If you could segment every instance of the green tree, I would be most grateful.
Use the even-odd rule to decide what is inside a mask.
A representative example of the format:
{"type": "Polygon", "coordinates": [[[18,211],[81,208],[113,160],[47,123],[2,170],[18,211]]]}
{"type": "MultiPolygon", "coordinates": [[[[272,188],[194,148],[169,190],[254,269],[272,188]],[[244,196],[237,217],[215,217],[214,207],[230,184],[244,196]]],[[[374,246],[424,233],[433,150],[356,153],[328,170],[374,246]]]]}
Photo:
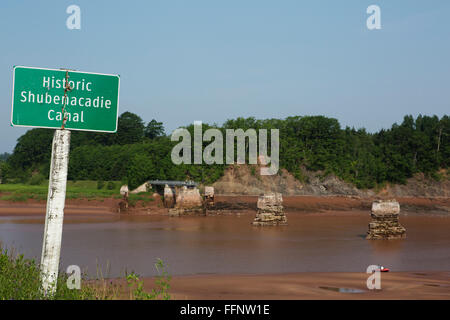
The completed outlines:
{"type": "MultiPolygon", "coordinates": [[[[290,172],[298,179],[304,181],[306,169],[319,172],[321,176],[332,174],[361,188],[371,188],[383,182],[404,183],[415,174],[421,172],[434,178],[439,168],[448,168],[450,161],[450,118],[446,115],[440,119],[436,116],[419,116],[415,118],[406,115],[401,124],[393,124],[391,128],[374,133],[369,133],[362,129],[347,128],[341,129],[339,122],[335,119],[322,116],[297,116],[284,119],[273,119],[257,120],[252,117],[227,120],[222,126],[203,124],[203,132],[210,128],[217,128],[224,133],[226,129],[268,129],[270,142],[270,129],[279,129],[280,137],[280,166],[290,172]]],[[[190,179],[204,183],[212,183],[223,175],[226,165],[186,164],[174,165],[171,160],[171,151],[176,142],[172,142],[169,137],[164,135],[162,123],[152,119],[145,128],[141,117],[127,111],[120,116],[118,134],[82,132],[73,131],[69,167],[69,179],[115,181],[128,180],[131,187],[139,185],[149,179],[159,179],[180,180],[190,179]]],[[[32,172],[47,175],[51,151],[51,143],[54,130],[42,129],[32,129],[20,137],[12,155],[4,163],[0,162],[2,179],[17,181],[29,181],[32,172]]],[[[194,126],[190,125],[186,127],[193,137],[194,126]]],[[[203,149],[211,142],[203,141],[203,149]]],[[[245,146],[248,153],[248,139],[245,146]]],[[[270,143],[268,150],[270,156],[270,143]]]]}
{"type": "Polygon", "coordinates": [[[8,158],[8,162],[16,169],[25,168],[50,160],[51,152],[51,146],[54,130],[44,129],[31,129],[19,138],[15,147],[12,155],[8,158]]]}
{"type": "Polygon", "coordinates": [[[119,116],[118,121],[118,130],[116,136],[116,143],[121,145],[128,144],[132,144],[137,142],[141,142],[144,136],[144,123],[142,119],[137,115],[133,113],[129,112],[125,112],[119,116]]]}
{"type": "Polygon", "coordinates": [[[9,158],[10,154],[6,152],[2,154],[0,154],[0,161],[5,161],[9,158]]]}
{"type": "Polygon", "coordinates": [[[145,128],[144,132],[144,136],[150,139],[154,139],[160,137],[164,135],[164,129],[163,124],[162,122],[158,122],[154,119],[152,119],[147,125],[145,128]]]}
{"type": "Polygon", "coordinates": [[[11,170],[9,165],[7,162],[0,160],[0,183],[6,183],[8,178],[10,174],[10,170],[11,170]]]}
{"type": "Polygon", "coordinates": [[[128,182],[130,189],[134,189],[147,180],[154,179],[156,178],[157,168],[153,160],[144,154],[138,154],[135,154],[129,164],[127,178],[128,178],[128,182]]]}

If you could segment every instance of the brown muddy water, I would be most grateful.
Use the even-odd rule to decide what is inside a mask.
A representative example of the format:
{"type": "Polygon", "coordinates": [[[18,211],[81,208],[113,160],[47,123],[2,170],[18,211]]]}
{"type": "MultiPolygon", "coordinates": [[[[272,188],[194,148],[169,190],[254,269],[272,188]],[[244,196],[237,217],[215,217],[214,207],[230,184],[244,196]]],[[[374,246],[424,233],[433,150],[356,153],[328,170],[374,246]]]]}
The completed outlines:
{"type": "MultiPolygon", "coordinates": [[[[334,215],[318,215],[290,213],[288,217],[288,227],[251,227],[252,215],[171,218],[166,216],[65,216],[61,262],[63,270],[69,265],[79,265],[89,276],[95,276],[98,270],[97,265],[101,266],[103,277],[114,277],[123,275],[127,271],[134,271],[143,276],[151,276],[156,273],[153,264],[158,257],[168,263],[168,270],[171,275],[249,273],[341,272],[365,272],[367,266],[374,264],[385,265],[393,271],[450,271],[450,216],[401,216],[400,220],[407,230],[407,240],[367,241],[365,236],[370,218],[368,214],[334,215]]],[[[39,261],[44,227],[43,217],[0,217],[0,244],[39,261]]]]}

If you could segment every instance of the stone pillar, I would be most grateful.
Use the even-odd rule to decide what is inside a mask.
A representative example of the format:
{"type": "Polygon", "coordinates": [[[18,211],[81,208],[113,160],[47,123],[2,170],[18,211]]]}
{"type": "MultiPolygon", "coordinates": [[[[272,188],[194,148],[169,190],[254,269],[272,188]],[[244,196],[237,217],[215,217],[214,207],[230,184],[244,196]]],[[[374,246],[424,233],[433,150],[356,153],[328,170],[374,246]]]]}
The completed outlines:
{"type": "Polygon", "coordinates": [[[205,204],[208,209],[209,208],[214,206],[214,187],[210,186],[205,186],[205,196],[204,194],[205,204]]]}
{"type": "Polygon", "coordinates": [[[122,185],[124,186],[121,186],[120,190],[120,194],[125,197],[128,197],[129,190],[127,185],[122,185]]]}
{"type": "Polygon", "coordinates": [[[252,225],[259,226],[266,226],[287,225],[287,219],[283,209],[283,201],[281,193],[269,193],[258,197],[257,208],[257,213],[255,218],[252,225]]]}
{"type": "Polygon", "coordinates": [[[118,209],[119,213],[128,211],[129,205],[128,203],[129,189],[127,185],[123,185],[120,189],[120,193],[123,197],[123,198],[119,203],[119,207],[118,209]]]}
{"type": "Polygon", "coordinates": [[[395,200],[377,200],[372,203],[371,216],[372,220],[369,224],[369,228],[366,239],[370,240],[389,239],[400,239],[406,237],[406,229],[400,225],[399,220],[400,204],[395,200]]]}
{"type": "Polygon", "coordinates": [[[176,201],[174,209],[170,210],[169,214],[174,216],[186,214],[204,214],[205,212],[203,206],[203,202],[198,188],[188,188],[184,185],[179,191],[176,197],[176,201]]]}
{"type": "Polygon", "coordinates": [[[167,208],[173,208],[173,207],[175,203],[175,193],[174,189],[166,184],[164,190],[164,206],[167,208]]]}

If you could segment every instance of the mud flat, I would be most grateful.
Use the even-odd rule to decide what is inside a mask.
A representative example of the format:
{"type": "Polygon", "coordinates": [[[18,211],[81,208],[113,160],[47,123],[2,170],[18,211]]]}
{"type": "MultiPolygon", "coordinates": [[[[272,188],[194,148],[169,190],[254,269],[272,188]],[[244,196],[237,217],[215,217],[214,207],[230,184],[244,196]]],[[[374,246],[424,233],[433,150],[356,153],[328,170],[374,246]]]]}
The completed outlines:
{"type": "MultiPolygon", "coordinates": [[[[46,208],[46,204],[34,203],[5,203],[3,200],[0,204],[0,216],[45,216],[46,208]]],[[[68,204],[65,208],[65,215],[113,215],[118,214],[109,207],[110,206],[104,205],[94,205],[96,204],[84,205],[79,204],[73,205],[68,204]]]]}
{"type": "MultiPolygon", "coordinates": [[[[370,212],[372,202],[377,198],[364,198],[349,196],[283,196],[283,204],[284,208],[287,213],[324,213],[329,212],[337,215],[339,212],[362,211],[370,212]]],[[[402,213],[408,213],[425,214],[429,213],[446,214],[450,214],[450,198],[429,198],[407,197],[396,198],[400,204],[402,213]]],[[[258,196],[228,196],[220,195],[216,197],[216,208],[225,212],[236,211],[256,211],[258,196]]]]}
{"type": "MultiPolygon", "coordinates": [[[[123,199],[107,198],[102,199],[66,199],[65,209],[64,211],[65,215],[118,215],[119,204],[123,199]]],[[[16,202],[0,200],[0,216],[45,216],[46,208],[46,201],[30,199],[26,202],[16,202]]],[[[158,214],[163,214],[168,212],[163,206],[161,198],[158,197],[144,206],[141,202],[137,202],[135,207],[131,208],[130,211],[124,214],[147,214],[151,213],[158,214]]]]}
{"type": "MultiPolygon", "coordinates": [[[[370,212],[371,205],[375,198],[364,198],[349,196],[283,196],[283,205],[286,213],[292,213],[345,215],[353,211],[370,212]]],[[[431,198],[403,197],[395,199],[400,203],[402,214],[415,214],[422,215],[437,214],[450,215],[450,198],[431,198]]],[[[258,196],[232,196],[216,195],[214,208],[208,210],[207,215],[226,214],[252,214],[256,213],[258,196]]],[[[117,214],[120,199],[106,198],[101,200],[77,199],[70,199],[66,200],[65,214],[104,214],[108,215],[117,214]]],[[[13,202],[0,200],[0,216],[29,215],[45,215],[46,202],[33,200],[26,202],[13,202]]],[[[157,197],[152,201],[145,204],[139,202],[125,214],[136,214],[140,215],[157,214],[168,214],[169,210],[165,208],[161,198],[157,197]]]]}
{"type": "Polygon", "coordinates": [[[180,277],[174,279],[172,285],[172,293],[176,299],[281,299],[285,300],[308,299],[450,299],[450,272],[428,272],[406,273],[383,273],[381,282],[382,289],[377,293],[366,288],[366,280],[369,275],[364,273],[305,273],[270,275],[235,275],[180,277]]]}
{"type": "MultiPolygon", "coordinates": [[[[369,274],[363,273],[340,273],[336,272],[318,273],[310,272],[286,274],[244,275],[211,275],[177,276],[172,279],[170,293],[175,300],[224,300],[228,299],[247,300],[263,300],[268,299],[291,300],[321,300],[325,299],[338,300],[358,299],[379,300],[383,299],[394,300],[400,299],[405,300],[429,299],[450,300],[450,272],[421,272],[397,272],[383,273],[381,277],[381,290],[369,290],[366,285],[366,281],[369,274]]],[[[127,298],[126,283],[122,280],[115,280],[111,282],[121,287],[121,297],[127,298]]],[[[154,282],[154,278],[144,278],[145,289],[151,291],[154,282]]]]}

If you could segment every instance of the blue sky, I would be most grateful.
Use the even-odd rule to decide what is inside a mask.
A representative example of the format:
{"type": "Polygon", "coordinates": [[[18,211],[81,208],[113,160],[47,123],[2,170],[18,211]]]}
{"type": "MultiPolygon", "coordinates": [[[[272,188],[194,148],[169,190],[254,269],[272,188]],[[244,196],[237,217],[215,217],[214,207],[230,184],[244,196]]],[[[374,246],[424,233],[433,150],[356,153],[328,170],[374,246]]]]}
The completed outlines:
{"type": "Polygon", "coordinates": [[[366,127],[370,132],[390,127],[393,122],[401,122],[404,114],[450,114],[450,0],[417,1],[413,0],[379,1],[349,0],[284,0],[276,1],[254,0],[183,0],[139,1],[61,0],[47,1],[1,0],[0,5],[0,37],[2,41],[2,52],[0,56],[0,152],[11,152],[18,138],[27,129],[10,127],[12,76],[13,65],[55,68],[65,67],[77,70],[121,75],[120,112],[129,111],[139,114],[146,122],[154,118],[163,122],[168,132],[197,120],[221,124],[227,119],[238,117],[279,118],[296,115],[323,115],[337,118],[343,126],[366,127]],[[366,8],[372,4],[380,5],[382,30],[369,31],[366,27],[366,8]],[[66,25],[66,9],[71,3],[81,7],[81,30],[67,30],[66,25]]]}

